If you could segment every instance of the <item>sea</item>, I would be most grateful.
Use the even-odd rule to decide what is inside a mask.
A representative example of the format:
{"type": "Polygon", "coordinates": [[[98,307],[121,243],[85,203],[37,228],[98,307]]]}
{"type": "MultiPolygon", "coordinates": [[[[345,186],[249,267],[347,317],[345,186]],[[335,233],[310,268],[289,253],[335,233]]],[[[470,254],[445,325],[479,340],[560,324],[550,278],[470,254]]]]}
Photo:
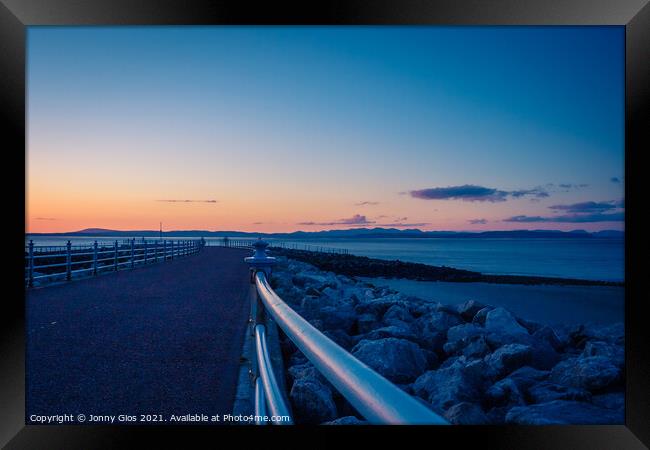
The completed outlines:
{"type": "MultiPolygon", "coordinates": [[[[458,268],[490,274],[526,275],[609,281],[625,281],[624,258],[624,239],[612,238],[555,239],[541,238],[528,239],[518,238],[367,238],[363,239],[345,238],[314,238],[297,240],[268,238],[271,243],[283,242],[288,245],[302,246],[306,248],[345,249],[351,254],[389,260],[397,260],[458,268]]],[[[35,245],[54,246],[64,245],[69,239],[73,245],[90,244],[95,241],[107,242],[121,241],[129,237],[81,236],[26,236],[26,242],[32,238],[35,245]]],[[[206,238],[208,245],[221,243],[222,238],[206,238]]],[[[173,237],[173,239],[184,239],[183,237],[173,237]]],[[[185,239],[196,239],[196,237],[186,237],[185,239]]]]}

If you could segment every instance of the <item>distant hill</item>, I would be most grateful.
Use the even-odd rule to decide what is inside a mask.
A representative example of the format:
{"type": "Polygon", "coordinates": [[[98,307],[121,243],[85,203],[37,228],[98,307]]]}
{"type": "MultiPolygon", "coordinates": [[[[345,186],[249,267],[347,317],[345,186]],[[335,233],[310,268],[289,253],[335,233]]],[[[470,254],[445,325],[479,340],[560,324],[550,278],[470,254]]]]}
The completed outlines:
{"type": "MultiPolygon", "coordinates": [[[[586,239],[595,238],[624,238],[624,232],[615,230],[605,230],[591,233],[584,230],[575,230],[567,232],[556,230],[515,230],[472,232],[438,231],[424,231],[417,229],[377,228],[357,228],[341,230],[329,230],[313,232],[301,231],[286,233],[268,233],[246,232],[230,230],[219,231],[197,230],[180,230],[163,232],[163,237],[265,237],[298,239],[321,238],[366,238],[370,239],[375,238],[528,238],[582,238],[586,239]]],[[[30,235],[41,236],[82,236],[86,235],[102,237],[156,237],[160,235],[159,230],[114,230],[99,228],[88,228],[79,231],[60,233],[30,233],[30,235]]]]}

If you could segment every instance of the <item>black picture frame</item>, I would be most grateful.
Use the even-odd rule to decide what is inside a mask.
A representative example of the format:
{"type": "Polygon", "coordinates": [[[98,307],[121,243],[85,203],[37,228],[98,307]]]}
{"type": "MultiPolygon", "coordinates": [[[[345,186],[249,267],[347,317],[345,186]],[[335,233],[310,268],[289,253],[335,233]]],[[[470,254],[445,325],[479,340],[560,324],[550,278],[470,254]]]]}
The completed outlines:
{"type": "MultiPolygon", "coordinates": [[[[647,0],[492,0],[313,1],[299,3],[195,0],[191,2],[163,0],[0,0],[0,106],[5,130],[3,189],[6,205],[3,219],[4,255],[9,262],[3,270],[2,337],[0,344],[0,444],[9,448],[122,448],[139,436],[169,444],[173,442],[171,433],[184,440],[199,433],[211,439],[214,433],[243,433],[242,438],[262,432],[267,438],[272,433],[287,437],[297,428],[252,429],[248,427],[199,427],[67,426],[25,425],[24,290],[21,271],[25,225],[25,197],[16,193],[25,183],[25,151],[26,27],[32,25],[97,25],[350,24],[489,25],[616,25],[625,27],[626,65],[625,115],[626,289],[626,396],[625,425],[599,426],[507,426],[391,427],[408,446],[407,435],[415,431],[430,445],[462,447],[469,444],[489,448],[520,449],[641,449],[650,444],[650,328],[643,308],[647,295],[643,287],[642,251],[648,247],[641,219],[643,213],[641,159],[648,146],[648,102],[650,95],[650,9],[647,0]]],[[[347,427],[320,427],[318,431],[320,443],[355,431],[347,427]]],[[[385,431],[384,426],[363,431],[385,431]]]]}

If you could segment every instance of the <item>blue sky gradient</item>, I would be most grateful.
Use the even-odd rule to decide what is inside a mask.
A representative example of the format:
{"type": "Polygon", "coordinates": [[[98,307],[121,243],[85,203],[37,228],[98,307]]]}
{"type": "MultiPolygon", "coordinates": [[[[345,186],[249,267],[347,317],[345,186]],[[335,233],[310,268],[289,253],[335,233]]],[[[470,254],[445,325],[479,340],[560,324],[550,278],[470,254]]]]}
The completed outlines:
{"type": "Polygon", "coordinates": [[[534,223],[536,228],[622,228],[622,208],[611,211],[613,221],[558,219],[550,205],[622,201],[624,180],[624,27],[29,27],[28,37],[28,225],[33,230],[77,225],[134,227],[157,223],[161,216],[178,227],[255,229],[265,231],[332,228],[304,223],[333,223],[361,215],[368,222],[426,223],[423,229],[502,229],[523,227],[513,217],[542,217],[534,223]],[[505,195],[500,202],[412,195],[421,190],[473,186],[507,193],[542,188],[549,196],[505,195]],[[214,199],[218,202],[163,202],[159,199],[214,199]],[[107,211],[121,211],[126,218],[114,222],[107,211]],[[57,219],[39,223],[37,216],[57,219]]]}

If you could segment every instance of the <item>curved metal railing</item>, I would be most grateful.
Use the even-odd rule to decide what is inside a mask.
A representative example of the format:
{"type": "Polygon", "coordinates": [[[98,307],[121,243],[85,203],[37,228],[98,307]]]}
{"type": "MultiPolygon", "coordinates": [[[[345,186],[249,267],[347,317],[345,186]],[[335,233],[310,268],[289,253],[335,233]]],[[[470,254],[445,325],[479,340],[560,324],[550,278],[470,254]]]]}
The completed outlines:
{"type": "Polygon", "coordinates": [[[138,240],[133,239],[124,241],[120,244],[118,240],[111,242],[96,242],[86,245],[72,245],[70,240],[63,246],[36,246],[31,240],[25,248],[25,282],[28,287],[32,287],[38,281],[55,281],[60,279],[71,280],[73,275],[87,273],[93,275],[106,271],[115,271],[125,268],[132,268],[139,265],[171,259],[196,253],[205,245],[205,240],[138,240]]]}
{"type": "MultiPolygon", "coordinates": [[[[252,266],[258,299],[252,313],[257,323],[262,322],[264,313],[268,313],[274,321],[323,376],[334,386],[363,417],[373,424],[433,424],[438,425],[449,424],[446,420],[379,374],[327,337],[286,304],[270,287],[267,276],[275,258],[265,257],[266,242],[259,241],[256,245],[256,255],[246,259],[252,266]]],[[[256,350],[258,357],[258,376],[255,381],[257,394],[257,383],[261,380],[265,402],[256,396],[256,404],[261,408],[256,413],[268,405],[270,410],[288,410],[283,394],[275,383],[262,373],[268,369],[268,355],[263,335],[256,333],[256,350]]],[[[257,324],[255,330],[263,325],[257,324]]]]}

